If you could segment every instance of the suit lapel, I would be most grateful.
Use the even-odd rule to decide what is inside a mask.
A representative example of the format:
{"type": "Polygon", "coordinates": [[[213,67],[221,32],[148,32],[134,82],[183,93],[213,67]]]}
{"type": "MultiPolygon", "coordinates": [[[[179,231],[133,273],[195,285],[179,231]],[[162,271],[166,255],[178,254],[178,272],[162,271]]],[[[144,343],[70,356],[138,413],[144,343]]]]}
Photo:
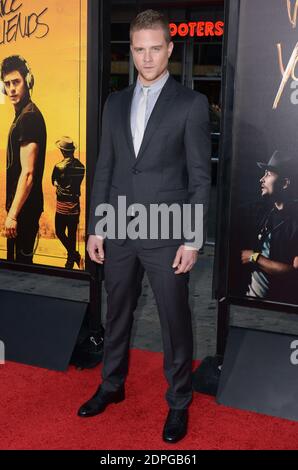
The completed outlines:
{"type": "Polygon", "coordinates": [[[135,155],[132,136],[131,129],[131,108],[133,95],[135,87],[135,85],[129,87],[123,95],[122,110],[122,122],[124,123],[125,129],[124,129],[127,141],[131,156],[132,156],[133,160],[136,160],[135,155]]]}
{"type": "Polygon", "coordinates": [[[137,164],[143,157],[146,149],[155,132],[158,128],[162,119],[166,113],[169,103],[175,96],[177,92],[175,85],[175,80],[171,77],[169,77],[161,92],[152,112],[147,124],[144,135],[142,143],[136,160],[137,164]]]}

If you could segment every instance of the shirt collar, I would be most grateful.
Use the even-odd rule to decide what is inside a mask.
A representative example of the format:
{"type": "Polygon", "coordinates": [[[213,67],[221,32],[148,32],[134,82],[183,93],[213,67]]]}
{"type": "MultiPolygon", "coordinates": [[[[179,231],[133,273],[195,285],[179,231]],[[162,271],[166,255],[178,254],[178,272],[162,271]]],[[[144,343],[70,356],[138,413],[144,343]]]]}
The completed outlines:
{"type": "MultiPolygon", "coordinates": [[[[145,88],[149,88],[151,93],[156,93],[160,91],[162,89],[169,77],[169,73],[168,70],[164,76],[163,76],[157,81],[153,84],[145,88]]],[[[139,92],[143,86],[139,79],[138,79],[136,83],[136,92],[139,92]]]]}

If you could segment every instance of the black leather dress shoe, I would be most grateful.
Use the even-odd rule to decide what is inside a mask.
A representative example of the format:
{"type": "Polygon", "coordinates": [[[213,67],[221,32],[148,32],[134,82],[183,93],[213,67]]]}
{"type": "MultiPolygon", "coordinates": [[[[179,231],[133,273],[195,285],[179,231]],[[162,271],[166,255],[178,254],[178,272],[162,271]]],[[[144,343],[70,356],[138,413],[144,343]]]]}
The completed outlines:
{"type": "Polygon", "coordinates": [[[173,409],[170,409],[164,426],[163,433],[163,440],[168,443],[175,443],[181,440],[187,434],[188,414],[188,410],[186,409],[177,410],[173,409]]]}
{"type": "Polygon", "coordinates": [[[125,394],[124,387],[120,388],[117,392],[109,392],[102,390],[100,386],[99,388],[93,397],[88,401],[82,405],[78,411],[78,417],[90,417],[94,416],[103,412],[109,404],[114,403],[119,403],[125,399],[125,394]]]}

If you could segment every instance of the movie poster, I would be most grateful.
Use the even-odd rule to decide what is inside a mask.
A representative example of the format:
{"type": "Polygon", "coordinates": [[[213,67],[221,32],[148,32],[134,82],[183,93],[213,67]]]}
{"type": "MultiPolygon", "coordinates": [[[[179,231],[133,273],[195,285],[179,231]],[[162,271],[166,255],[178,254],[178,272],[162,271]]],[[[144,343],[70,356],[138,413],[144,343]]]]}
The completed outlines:
{"type": "Polygon", "coordinates": [[[87,51],[87,0],[68,0],[64,2],[57,0],[0,0],[0,149],[0,258],[11,262],[44,265],[69,269],[84,269],[85,246],[86,166],[86,73],[87,51]]]}
{"type": "Polygon", "coordinates": [[[233,132],[232,210],[229,238],[230,242],[229,271],[229,296],[286,304],[298,305],[298,153],[297,149],[298,87],[298,0],[241,0],[240,5],[238,47],[235,77],[233,132]]]}

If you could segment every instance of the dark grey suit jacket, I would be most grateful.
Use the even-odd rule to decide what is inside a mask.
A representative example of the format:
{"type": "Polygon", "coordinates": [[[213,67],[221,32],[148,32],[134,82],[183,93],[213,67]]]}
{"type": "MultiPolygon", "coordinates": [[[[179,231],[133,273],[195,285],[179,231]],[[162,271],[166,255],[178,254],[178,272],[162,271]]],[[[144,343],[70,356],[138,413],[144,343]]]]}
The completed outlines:
{"type": "MultiPolygon", "coordinates": [[[[92,192],[88,234],[96,234],[95,228],[99,218],[94,215],[98,204],[109,203],[117,207],[117,199],[119,195],[126,195],[128,205],[140,202],[146,206],[153,203],[180,204],[187,203],[204,205],[204,217],[207,213],[210,187],[210,161],[211,153],[208,102],[205,96],[181,85],[170,76],[162,90],[148,122],[137,159],[135,156],[131,132],[130,115],[134,86],[110,95],[106,102],[103,115],[102,133],[100,151],[95,174],[92,192]]],[[[178,244],[184,241],[182,236],[180,241],[172,239],[167,240],[155,239],[142,240],[143,247],[150,248],[178,244]]],[[[124,240],[115,240],[120,245],[124,240]]]]}

